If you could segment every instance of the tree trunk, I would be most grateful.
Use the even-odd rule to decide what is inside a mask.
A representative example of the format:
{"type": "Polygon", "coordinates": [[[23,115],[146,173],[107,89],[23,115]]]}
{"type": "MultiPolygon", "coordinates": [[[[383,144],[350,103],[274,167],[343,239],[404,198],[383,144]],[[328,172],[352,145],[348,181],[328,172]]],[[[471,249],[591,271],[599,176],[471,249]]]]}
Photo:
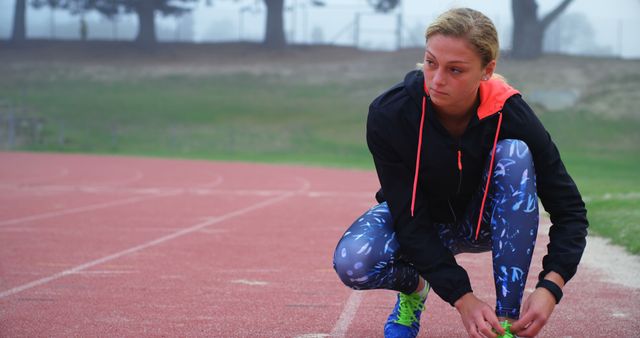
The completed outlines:
{"type": "Polygon", "coordinates": [[[286,44],[284,29],[284,20],[283,16],[284,4],[284,0],[264,0],[267,10],[267,17],[265,37],[263,42],[265,46],[272,48],[284,48],[286,44]]]}
{"type": "Polygon", "coordinates": [[[542,52],[542,38],[543,34],[537,18],[537,10],[538,6],[534,0],[512,0],[512,10],[514,26],[513,25],[512,48],[511,56],[516,59],[533,59],[539,57],[542,52]]]}
{"type": "Polygon", "coordinates": [[[559,16],[573,0],[565,0],[561,3],[543,19],[539,20],[537,14],[538,7],[535,0],[512,0],[513,27],[512,46],[511,56],[515,59],[534,59],[540,57],[543,51],[542,48],[545,31],[551,22],[559,16]]]}
{"type": "Polygon", "coordinates": [[[149,47],[153,46],[157,43],[155,27],[155,13],[154,0],[140,0],[136,6],[136,12],[138,16],[139,26],[138,34],[136,38],[136,42],[141,46],[145,47],[149,47]]]}
{"type": "Polygon", "coordinates": [[[14,43],[18,43],[26,41],[26,0],[16,0],[15,5],[14,18],[12,35],[11,40],[14,43]]]}

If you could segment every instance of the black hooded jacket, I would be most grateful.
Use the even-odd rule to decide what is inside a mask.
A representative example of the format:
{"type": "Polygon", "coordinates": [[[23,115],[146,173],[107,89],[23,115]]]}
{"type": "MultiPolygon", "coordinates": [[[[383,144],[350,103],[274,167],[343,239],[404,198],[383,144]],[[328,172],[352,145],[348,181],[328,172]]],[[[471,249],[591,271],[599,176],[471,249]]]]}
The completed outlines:
{"type": "Polygon", "coordinates": [[[453,255],[441,242],[434,223],[451,223],[463,217],[466,208],[475,192],[479,189],[486,160],[494,146],[494,141],[505,139],[520,139],[528,145],[533,155],[538,195],[550,217],[552,223],[548,253],[543,259],[543,270],[539,276],[540,280],[551,270],[561,275],[568,282],[575,273],[585,247],[588,223],[585,206],[574,182],[565,169],[558,150],[538,118],[515,90],[499,80],[482,81],[480,88],[480,106],[461,137],[454,139],[438,120],[424,84],[422,71],[408,72],[403,82],[394,86],[375,99],[370,105],[367,126],[367,141],[382,188],[376,195],[379,202],[387,201],[402,255],[408,259],[442,299],[452,304],[462,296],[472,290],[467,272],[456,261],[453,255]],[[419,134],[423,105],[425,111],[416,187],[414,192],[419,134]]]}

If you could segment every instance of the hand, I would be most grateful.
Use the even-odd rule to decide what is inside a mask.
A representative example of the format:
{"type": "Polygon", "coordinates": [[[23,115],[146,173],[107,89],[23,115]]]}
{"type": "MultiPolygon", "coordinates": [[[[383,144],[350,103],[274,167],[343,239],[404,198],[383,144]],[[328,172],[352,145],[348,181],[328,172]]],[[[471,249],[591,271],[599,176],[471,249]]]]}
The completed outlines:
{"type": "Polygon", "coordinates": [[[553,294],[544,288],[536,288],[534,292],[528,297],[523,305],[523,310],[519,320],[513,323],[510,331],[517,335],[523,337],[535,337],[546,323],[554,309],[556,304],[553,294]]]}
{"type": "Polygon", "coordinates": [[[496,331],[500,334],[504,334],[505,332],[501,326],[496,315],[495,314],[493,308],[484,302],[477,298],[472,292],[466,294],[456,301],[454,305],[459,312],[464,326],[470,337],[477,338],[488,337],[493,338],[497,337],[496,331]]]}

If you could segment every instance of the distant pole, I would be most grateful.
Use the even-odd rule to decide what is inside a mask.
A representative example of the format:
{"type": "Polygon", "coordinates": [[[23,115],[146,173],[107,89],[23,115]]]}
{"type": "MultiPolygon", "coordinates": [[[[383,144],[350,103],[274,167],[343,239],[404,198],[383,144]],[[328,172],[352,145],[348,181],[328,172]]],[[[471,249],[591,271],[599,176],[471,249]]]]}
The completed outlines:
{"type": "Polygon", "coordinates": [[[243,40],[243,22],[244,8],[241,8],[239,11],[239,21],[238,30],[239,28],[238,35],[238,39],[241,43],[243,40]]]}
{"type": "Polygon", "coordinates": [[[354,33],[354,47],[357,48],[359,47],[359,34],[360,22],[360,18],[361,14],[359,13],[355,13],[354,22],[354,29],[353,27],[354,33]]]}
{"type": "Polygon", "coordinates": [[[303,5],[303,39],[305,43],[305,44],[309,44],[308,29],[308,2],[305,2],[303,5]]]}
{"type": "Polygon", "coordinates": [[[295,43],[296,32],[297,28],[297,10],[298,12],[297,0],[293,0],[292,13],[292,19],[291,38],[291,43],[295,43]]]}
{"type": "Polygon", "coordinates": [[[50,10],[50,39],[54,39],[55,37],[55,12],[54,7],[51,7],[50,10]]]}
{"type": "Polygon", "coordinates": [[[401,12],[397,15],[396,30],[396,50],[400,50],[402,47],[402,12],[401,12]]]}
{"type": "Polygon", "coordinates": [[[404,1],[400,0],[399,13],[397,19],[397,50],[399,50],[402,48],[403,40],[402,42],[403,23],[404,5],[404,1]]]}
{"type": "Polygon", "coordinates": [[[84,10],[83,9],[80,19],[80,38],[82,41],[86,41],[88,37],[88,31],[87,22],[86,22],[84,10]]]}

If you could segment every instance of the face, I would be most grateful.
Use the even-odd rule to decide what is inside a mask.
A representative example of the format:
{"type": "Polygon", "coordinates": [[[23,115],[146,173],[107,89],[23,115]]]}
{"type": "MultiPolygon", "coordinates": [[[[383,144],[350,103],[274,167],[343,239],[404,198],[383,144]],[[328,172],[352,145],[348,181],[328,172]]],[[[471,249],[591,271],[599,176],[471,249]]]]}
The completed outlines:
{"type": "Polygon", "coordinates": [[[433,103],[440,113],[459,115],[465,114],[474,106],[480,81],[490,78],[495,68],[495,60],[491,61],[486,67],[482,67],[482,62],[480,57],[465,39],[440,35],[434,35],[428,39],[426,47],[424,65],[423,69],[428,90],[433,103]]]}

